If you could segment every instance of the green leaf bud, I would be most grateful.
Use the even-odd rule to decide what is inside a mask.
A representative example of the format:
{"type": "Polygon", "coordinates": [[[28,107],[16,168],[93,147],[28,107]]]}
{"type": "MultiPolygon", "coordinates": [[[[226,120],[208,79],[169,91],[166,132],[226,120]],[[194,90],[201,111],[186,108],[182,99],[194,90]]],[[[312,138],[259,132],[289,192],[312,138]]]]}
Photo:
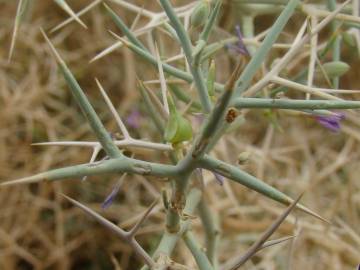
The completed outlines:
{"type": "Polygon", "coordinates": [[[246,151],[245,152],[241,152],[238,157],[238,164],[241,165],[245,164],[249,159],[251,155],[251,153],[246,151]]]}
{"type": "Polygon", "coordinates": [[[165,131],[164,137],[167,142],[170,142],[174,144],[190,140],[192,137],[192,129],[191,125],[188,120],[181,115],[176,109],[176,107],[170,95],[169,96],[169,107],[170,113],[168,121],[166,126],[165,131]]]}
{"type": "Polygon", "coordinates": [[[194,9],[190,17],[190,22],[191,26],[195,28],[200,26],[204,25],[210,13],[210,6],[209,2],[204,0],[200,0],[199,2],[194,9]]]}
{"type": "Polygon", "coordinates": [[[352,48],[356,47],[356,43],[355,39],[353,35],[347,32],[343,32],[342,35],[343,40],[345,44],[352,48]]]}
{"type": "Polygon", "coordinates": [[[323,68],[328,76],[329,78],[338,77],[339,77],[345,74],[350,68],[350,67],[347,63],[340,61],[333,61],[331,62],[325,63],[323,66],[323,68]]]}

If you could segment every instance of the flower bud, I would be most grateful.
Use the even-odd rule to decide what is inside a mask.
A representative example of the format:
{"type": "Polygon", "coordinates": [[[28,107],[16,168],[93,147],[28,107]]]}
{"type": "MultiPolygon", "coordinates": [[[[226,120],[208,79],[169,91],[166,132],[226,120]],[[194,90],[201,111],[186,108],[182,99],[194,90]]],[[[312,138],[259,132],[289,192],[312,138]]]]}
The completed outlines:
{"type": "Polygon", "coordinates": [[[356,47],[356,43],[355,39],[353,35],[347,32],[343,32],[342,35],[343,40],[345,44],[352,48],[356,47]]]}
{"type": "Polygon", "coordinates": [[[204,25],[210,13],[210,6],[208,2],[209,1],[201,0],[199,2],[194,9],[190,17],[190,22],[191,26],[195,28],[200,26],[204,25]]]}
{"type": "Polygon", "coordinates": [[[251,153],[246,151],[241,153],[240,153],[238,157],[238,164],[241,165],[245,164],[249,159],[251,155],[251,153]]]}
{"type": "Polygon", "coordinates": [[[181,115],[176,109],[175,105],[170,95],[169,97],[169,107],[170,113],[164,136],[165,140],[174,144],[190,140],[192,137],[192,129],[191,125],[188,120],[181,115]]]}
{"type": "Polygon", "coordinates": [[[329,78],[338,77],[339,77],[345,74],[350,68],[350,67],[347,63],[340,61],[334,61],[326,63],[323,66],[323,68],[329,78]]]}

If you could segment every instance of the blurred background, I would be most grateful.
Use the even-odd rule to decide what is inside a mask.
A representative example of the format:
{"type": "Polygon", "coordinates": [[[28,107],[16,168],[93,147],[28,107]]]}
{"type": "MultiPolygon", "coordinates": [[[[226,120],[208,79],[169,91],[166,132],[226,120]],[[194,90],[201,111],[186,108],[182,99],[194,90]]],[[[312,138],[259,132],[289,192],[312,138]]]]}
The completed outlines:
{"type": "MultiPolygon", "coordinates": [[[[100,3],[81,17],[88,30],[73,22],[52,33],[51,29],[67,19],[68,15],[52,1],[33,1],[21,22],[11,62],[7,61],[18,1],[1,0],[0,8],[0,181],[11,180],[55,168],[89,162],[92,149],[72,146],[32,146],[33,143],[49,141],[93,141],[94,136],[76,104],[39,29],[44,29],[72,71],[110,132],[117,134],[116,124],[98,90],[94,78],[98,78],[127,125],[132,136],[160,142],[162,137],[148,117],[138,90],[137,77],[144,81],[158,80],[157,70],[127,49],[120,48],[96,61],[88,63],[95,56],[116,41],[107,30],[120,34],[100,3]]],[[[354,269],[360,261],[360,171],[359,162],[360,120],[358,111],[348,112],[339,132],[335,134],[321,126],[313,117],[281,111],[245,110],[240,114],[244,120],[240,127],[220,140],[212,155],[236,165],[239,153],[246,151],[251,154],[249,160],[240,167],[294,198],[306,187],[312,186],[302,200],[303,204],[333,222],[333,227],[300,213],[294,213],[280,228],[275,237],[297,234],[297,238],[293,241],[270,248],[259,253],[243,269],[354,269]]],[[[103,227],[63,200],[60,194],[64,193],[84,203],[125,229],[129,228],[166,186],[153,179],[140,176],[128,176],[123,180],[120,191],[113,204],[105,211],[100,205],[119,181],[120,176],[112,176],[90,177],[85,181],[77,179],[12,187],[0,187],[0,269],[136,269],[141,266],[130,247],[103,227]]],[[[223,186],[218,184],[213,175],[205,173],[205,196],[212,210],[219,215],[222,233],[219,255],[222,262],[240,253],[255,241],[281,211],[283,207],[244,187],[226,180],[223,186]]],[[[160,202],[137,238],[147,251],[154,250],[164,229],[164,211],[160,202]]],[[[234,29],[242,15],[234,1],[225,1],[217,29],[211,36],[211,43],[235,35],[234,29]]],[[[340,89],[360,89],[359,56],[356,49],[343,46],[341,58],[351,66],[350,71],[341,77],[340,89]]],[[[234,51],[223,49],[216,56],[218,82],[225,82],[239,58],[234,51]]],[[[158,29],[151,34],[142,36],[141,40],[148,46],[149,37],[156,41],[163,56],[168,58],[179,53],[179,47],[158,29]]],[[[306,16],[297,12],[280,37],[281,42],[290,44],[306,16]]],[[[166,155],[156,151],[128,149],[129,153],[140,159],[167,162],[166,155]]],[[[173,257],[176,262],[185,262],[194,270],[195,264],[184,244],[180,242],[173,257]]],[[[255,21],[255,34],[270,28],[278,13],[258,16],[255,21]]],[[[106,1],[129,26],[135,20],[136,14],[110,1],[106,1]]],[[[156,1],[131,1],[134,5],[156,12],[162,11],[156,1]]],[[[91,4],[90,0],[68,1],[74,11],[78,11],[91,4]]],[[[288,77],[307,66],[307,55],[288,71],[288,77]]],[[[282,55],[286,50],[272,50],[269,59],[273,60],[282,55]]],[[[303,98],[304,93],[289,90],[288,97],[303,98]]],[[[202,235],[200,222],[196,218],[193,229],[202,235]]],[[[319,37],[321,41],[328,39],[330,30],[326,29],[319,37]]],[[[155,83],[149,83],[149,87],[157,94],[161,88],[155,83]]],[[[139,28],[149,21],[142,16],[135,28],[139,28]]],[[[360,95],[350,94],[338,97],[357,100],[360,95]]],[[[178,6],[188,4],[192,1],[171,1],[178,6]]],[[[193,129],[197,131],[198,123],[193,116],[193,129]]],[[[189,85],[181,84],[182,88],[194,92],[189,85]]],[[[317,86],[324,86],[324,81],[317,81],[317,86]]],[[[319,5],[327,1],[316,1],[319,5]]]]}

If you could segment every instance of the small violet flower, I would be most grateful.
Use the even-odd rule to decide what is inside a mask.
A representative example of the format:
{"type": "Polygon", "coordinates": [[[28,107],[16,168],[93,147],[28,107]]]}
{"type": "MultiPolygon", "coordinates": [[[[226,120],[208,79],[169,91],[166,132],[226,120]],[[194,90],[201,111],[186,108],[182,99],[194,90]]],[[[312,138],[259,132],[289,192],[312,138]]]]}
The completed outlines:
{"type": "Polygon", "coordinates": [[[141,115],[139,111],[136,109],[132,109],[131,113],[130,113],[126,119],[127,124],[131,127],[135,129],[138,129],[140,126],[141,119],[141,115]]]}
{"type": "MultiPolygon", "coordinates": [[[[217,183],[222,186],[224,183],[224,177],[221,175],[217,173],[213,172],[212,172],[215,178],[216,181],[217,179],[217,183]]],[[[200,168],[196,169],[195,171],[199,179],[203,179],[202,169],[200,168]]]]}
{"type": "Polygon", "coordinates": [[[110,207],[110,206],[113,202],[116,196],[119,192],[120,188],[122,184],[122,181],[118,181],[111,192],[106,198],[102,204],[102,206],[101,204],[102,209],[106,209],[110,207]]]}
{"type": "Polygon", "coordinates": [[[205,119],[205,118],[204,114],[200,113],[202,114],[196,114],[195,117],[195,124],[198,125],[202,125],[205,119]]]}
{"type": "Polygon", "coordinates": [[[333,132],[337,132],[340,131],[341,127],[340,126],[340,121],[344,119],[345,119],[345,114],[341,113],[334,113],[330,115],[319,115],[315,116],[315,119],[323,126],[333,132]]]}
{"type": "Polygon", "coordinates": [[[243,41],[243,36],[241,32],[239,24],[238,26],[237,24],[235,28],[238,39],[237,43],[236,45],[232,44],[227,44],[226,46],[227,48],[235,51],[240,54],[247,56],[251,55],[250,54],[245,45],[243,41]]]}
{"type": "Polygon", "coordinates": [[[213,172],[213,176],[214,174],[216,181],[217,179],[218,184],[220,184],[222,186],[224,183],[224,177],[221,175],[213,172]]]}

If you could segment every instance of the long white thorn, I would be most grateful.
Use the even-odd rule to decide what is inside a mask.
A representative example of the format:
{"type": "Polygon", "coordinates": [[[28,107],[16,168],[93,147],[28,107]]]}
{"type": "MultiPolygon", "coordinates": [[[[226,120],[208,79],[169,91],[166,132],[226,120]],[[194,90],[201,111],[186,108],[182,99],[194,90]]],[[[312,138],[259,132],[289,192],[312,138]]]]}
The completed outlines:
{"type": "MultiPolygon", "coordinates": [[[[155,150],[166,151],[170,151],[173,149],[171,145],[167,144],[158,143],[150,142],[142,140],[135,139],[131,138],[133,139],[117,140],[114,141],[115,145],[122,147],[133,147],[150,149],[155,150]]],[[[38,146],[70,146],[87,147],[91,147],[100,146],[100,143],[93,141],[95,142],[84,141],[86,142],[76,141],[61,141],[57,142],[49,142],[35,143],[31,145],[38,146]]]]}
{"type": "Polygon", "coordinates": [[[313,35],[316,35],[335,18],[336,14],[337,14],[352,0],[348,0],[341,4],[338,8],[325,18],[311,30],[311,32],[303,36],[305,29],[307,21],[303,24],[293,43],[293,45],[288,51],[266,76],[244,93],[244,96],[252,96],[264,87],[269,81],[278,76],[279,72],[286,66],[303,47],[313,35]]]}
{"type": "MultiPolygon", "coordinates": [[[[95,146],[94,145],[92,155],[90,159],[89,164],[90,164],[94,163],[98,155],[102,148],[100,144],[95,146]]],[[[84,176],[82,179],[82,181],[85,181],[87,178],[87,176],[84,176]]]]}
{"type": "MultiPolygon", "coordinates": [[[[164,23],[169,21],[164,12],[156,13],[147,11],[147,10],[122,0],[111,0],[111,1],[120,5],[132,11],[137,13],[142,12],[140,13],[151,20],[143,27],[137,30],[133,33],[136,37],[149,32],[151,30],[163,24],[164,23]]],[[[91,59],[90,62],[91,63],[109,54],[115,50],[123,45],[123,43],[118,41],[102,51],[91,59]]],[[[175,9],[176,13],[178,14],[179,18],[186,16],[191,13],[191,12],[195,6],[196,2],[191,3],[175,9]]]]}
{"type": "Polygon", "coordinates": [[[118,41],[116,42],[107,48],[102,51],[91,59],[89,62],[90,63],[91,63],[102,58],[107,55],[114,51],[118,48],[119,48],[124,44],[120,41],[118,41]]]}
{"type": "Polygon", "coordinates": [[[163,69],[159,52],[157,44],[155,42],[155,51],[157,62],[157,63],[159,74],[160,83],[163,101],[163,104],[165,112],[169,115],[169,106],[167,96],[167,88],[166,81],[163,69]]]}
{"type": "Polygon", "coordinates": [[[288,54],[290,54],[292,51],[300,41],[304,34],[306,30],[306,28],[308,24],[308,20],[306,19],[302,25],[294,40],[292,44],[293,46],[288,51],[280,60],[271,70],[269,73],[268,73],[260,80],[254,85],[244,92],[243,96],[252,96],[262,89],[268,84],[270,80],[280,72],[284,65],[283,63],[288,54]]]}
{"type": "Polygon", "coordinates": [[[8,58],[8,62],[10,62],[12,57],[15,46],[17,36],[20,22],[21,18],[21,11],[24,1],[25,0],[19,0],[15,18],[14,27],[10,46],[8,58]]]}
{"type": "Polygon", "coordinates": [[[0,183],[0,186],[10,186],[14,185],[25,184],[36,183],[41,181],[46,180],[47,176],[48,175],[44,173],[40,173],[29,177],[26,177],[14,180],[6,181],[2,183],[0,183]]]}
{"type": "Polygon", "coordinates": [[[349,4],[352,0],[348,0],[343,3],[335,10],[328,15],[313,29],[312,28],[311,35],[312,35],[316,34],[332,21],[340,12],[345,6],[349,4]]]}
{"type": "Polygon", "coordinates": [[[126,140],[127,139],[131,139],[131,137],[126,127],[120,117],[113,104],[100,83],[96,77],[95,80],[100,91],[103,97],[113,116],[114,117],[119,128],[126,140]]]}
{"type": "Polygon", "coordinates": [[[129,244],[133,249],[140,259],[152,269],[155,265],[155,262],[153,260],[140,245],[136,241],[129,233],[123,230],[97,213],[88,207],[73,199],[63,194],[61,194],[61,195],[73,204],[78,207],[90,216],[97,220],[98,222],[104,226],[109,229],[129,244]]]}
{"type": "Polygon", "coordinates": [[[322,91],[321,90],[323,89],[319,88],[309,87],[305,85],[298,83],[276,76],[274,76],[271,80],[271,81],[280,85],[295,89],[303,92],[312,94],[326,99],[333,100],[342,100],[342,99],[327,93],[328,92],[322,91]]]}
{"type": "Polygon", "coordinates": [[[132,228],[129,232],[130,236],[133,237],[134,237],[141,226],[144,222],[149,216],[154,207],[157,205],[158,201],[158,199],[156,199],[149,207],[144,213],[134,226],[132,228]]]}
{"type": "MultiPolygon", "coordinates": [[[[92,9],[93,8],[102,2],[102,0],[96,0],[94,1],[80,11],[76,13],[76,16],[79,17],[81,16],[92,9]]],[[[50,33],[52,33],[62,28],[70,23],[76,19],[74,17],[70,17],[50,30],[50,33]]]]}
{"type": "Polygon", "coordinates": [[[63,194],[61,194],[61,195],[73,204],[81,209],[88,214],[94,218],[100,223],[111,230],[112,231],[119,236],[124,239],[127,239],[127,232],[123,230],[94,211],[88,207],[73,199],[63,194]]]}
{"type": "Polygon", "coordinates": [[[87,29],[87,27],[83,21],[78,17],[70,7],[65,1],[66,0],[54,0],[63,10],[75,20],[83,27],[86,29],[87,29]]]}
{"type": "Polygon", "coordinates": [[[44,38],[48,44],[57,61],[62,65],[65,65],[65,63],[58,52],[57,51],[52,43],[42,28],[40,28],[40,30],[44,38]]]}
{"type": "Polygon", "coordinates": [[[279,244],[292,239],[296,237],[296,235],[290,235],[292,236],[288,236],[273,240],[266,241],[259,249],[260,250],[265,249],[263,248],[271,247],[271,246],[279,244]]]}
{"type": "Polygon", "coordinates": [[[117,0],[111,0],[111,2],[115,3],[127,9],[136,13],[140,13],[140,12],[146,17],[151,18],[155,16],[157,14],[150,11],[143,9],[143,8],[133,4],[129,3],[127,2],[129,1],[117,0]]]}
{"type": "Polygon", "coordinates": [[[137,14],[133,22],[132,23],[131,27],[130,28],[131,31],[135,31],[134,30],[140,19],[142,14],[143,14],[144,9],[142,6],[142,8],[137,14]]]}

